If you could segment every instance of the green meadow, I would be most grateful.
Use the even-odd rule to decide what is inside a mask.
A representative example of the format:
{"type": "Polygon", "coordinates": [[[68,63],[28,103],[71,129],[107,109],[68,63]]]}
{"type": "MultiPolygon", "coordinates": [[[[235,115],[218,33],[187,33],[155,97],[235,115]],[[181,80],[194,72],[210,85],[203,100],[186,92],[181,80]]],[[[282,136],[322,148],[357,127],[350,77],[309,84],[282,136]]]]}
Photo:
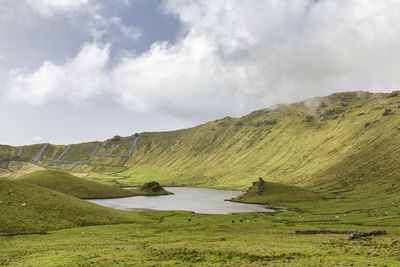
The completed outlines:
{"type": "Polygon", "coordinates": [[[399,252],[400,246],[400,217],[397,213],[398,209],[389,201],[396,201],[397,195],[385,195],[386,201],[382,201],[381,197],[368,194],[343,193],[339,199],[287,204],[288,210],[274,214],[251,213],[227,215],[205,215],[188,212],[156,212],[126,213],[133,222],[125,223],[109,221],[105,225],[76,227],[69,229],[50,231],[48,235],[1,237],[0,262],[1,266],[52,266],[56,265],[75,266],[173,266],[321,266],[394,266],[398,266],[400,258],[399,252]],[[346,234],[326,235],[295,235],[293,231],[323,229],[353,231],[362,231],[383,228],[389,233],[386,235],[350,240],[346,234]]]}

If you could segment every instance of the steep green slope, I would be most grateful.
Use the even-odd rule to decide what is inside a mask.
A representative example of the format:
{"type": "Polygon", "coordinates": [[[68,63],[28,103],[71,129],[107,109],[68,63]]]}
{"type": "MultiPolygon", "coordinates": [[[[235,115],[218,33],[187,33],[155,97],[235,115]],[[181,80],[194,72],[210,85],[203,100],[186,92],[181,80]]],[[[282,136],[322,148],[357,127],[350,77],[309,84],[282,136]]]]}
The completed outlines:
{"type": "Polygon", "coordinates": [[[398,180],[400,152],[400,113],[398,109],[400,98],[397,94],[375,94],[357,92],[336,94],[326,97],[313,99],[290,105],[282,105],[275,108],[257,111],[241,118],[226,118],[188,129],[173,132],[141,134],[135,155],[127,163],[132,168],[119,174],[132,177],[131,181],[140,183],[149,178],[155,179],[164,184],[185,184],[201,186],[224,187],[246,189],[251,183],[252,177],[268,177],[268,181],[310,187],[315,189],[350,188],[375,185],[390,186],[398,180]]]}
{"type": "Polygon", "coordinates": [[[0,233],[9,233],[29,231],[43,231],[68,228],[81,226],[105,224],[112,224],[132,222],[143,219],[140,214],[123,212],[99,206],[89,202],[82,200],[28,183],[8,179],[0,178],[0,233]]]}
{"type": "MultiPolygon", "coordinates": [[[[106,182],[116,181],[126,185],[139,185],[152,180],[156,180],[165,185],[187,185],[237,189],[246,190],[254,177],[267,177],[268,181],[307,187],[314,190],[349,189],[364,187],[372,189],[377,186],[384,186],[389,188],[398,181],[400,150],[400,96],[398,92],[387,94],[375,94],[363,92],[347,92],[303,101],[298,103],[278,106],[253,112],[241,118],[232,118],[228,117],[188,129],[168,132],[141,133],[132,157],[117,156],[126,154],[130,150],[134,136],[109,139],[103,142],[95,142],[73,145],[61,159],[68,163],[53,163],[68,147],[49,145],[38,162],[43,166],[70,168],[75,160],[83,163],[74,167],[71,172],[91,173],[88,177],[106,182]],[[103,156],[109,154],[115,156],[103,156]]],[[[43,145],[25,146],[19,160],[33,162],[43,145]]],[[[0,158],[6,161],[16,157],[18,148],[0,146],[0,158]]]]}
{"type": "Polygon", "coordinates": [[[108,185],[83,179],[61,171],[49,170],[45,170],[23,175],[17,179],[21,181],[37,185],[42,187],[73,196],[78,198],[87,199],[116,198],[133,196],[136,195],[131,191],[118,188],[108,185]]]}

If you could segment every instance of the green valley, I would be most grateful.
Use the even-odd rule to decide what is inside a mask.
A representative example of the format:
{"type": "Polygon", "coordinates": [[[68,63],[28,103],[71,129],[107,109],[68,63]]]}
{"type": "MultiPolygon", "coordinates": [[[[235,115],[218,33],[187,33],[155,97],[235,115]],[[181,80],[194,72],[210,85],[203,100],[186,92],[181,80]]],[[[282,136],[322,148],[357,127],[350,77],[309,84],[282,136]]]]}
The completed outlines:
{"type": "MultiPolygon", "coordinates": [[[[400,209],[399,205],[400,141],[400,92],[387,93],[348,92],[310,99],[295,104],[283,104],[253,112],[240,118],[227,117],[191,128],[166,132],[144,132],[125,137],[116,136],[107,140],[68,145],[39,144],[17,147],[0,145],[0,192],[0,234],[37,231],[47,231],[48,235],[0,236],[0,266],[53,266],[58,264],[72,266],[172,266],[368,266],[398,266],[400,262],[400,209]],[[87,202],[78,198],[105,198],[152,194],[152,189],[145,187],[129,191],[120,187],[139,186],[154,180],[165,186],[199,187],[248,191],[232,201],[282,206],[286,207],[274,213],[242,213],[226,215],[210,215],[179,211],[153,211],[131,212],[110,209],[87,202]],[[348,234],[294,234],[299,230],[323,230],[353,232],[367,231],[384,228],[388,234],[350,240],[348,234]]],[[[151,184],[161,190],[161,185],[151,184]]]]}

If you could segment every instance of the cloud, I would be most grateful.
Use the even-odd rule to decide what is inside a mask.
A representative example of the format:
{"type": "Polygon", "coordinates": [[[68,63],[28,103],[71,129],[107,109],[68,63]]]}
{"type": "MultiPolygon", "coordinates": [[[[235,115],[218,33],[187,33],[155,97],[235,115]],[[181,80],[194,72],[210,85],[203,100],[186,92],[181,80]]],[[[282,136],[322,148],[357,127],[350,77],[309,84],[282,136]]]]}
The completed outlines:
{"type": "Polygon", "coordinates": [[[141,32],[140,28],[132,26],[126,26],[122,21],[121,17],[106,17],[96,14],[91,14],[88,24],[89,24],[89,29],[94,40],[97,41],[101,41],[106,35],[106,39],[112,40],[116,38],[116,36],[122,35],[122,37],[132,40],[138,40],[141,36],[142,32],[141,32]]]}
{"type": "MultiPolygon", "coordinates": [[[[103,37],[113,35],[118,32],[125,38],[136,40],[141,36],[141,32],[139,28],[125,25],[120,17],[111,16],[107,16],[103,14],[106,7],[97,0],[11,0],[2,0],[0,3],[0,22],[26,23],[29,28],[31,23],[35,23],[41,19],[49,20],[56,19],[65,18],[78,29],[82,31],[86,31],[90,34],[94,41],[102,41],[103,37]],[[24,20],[19,20],[22,16],[24,20]]],[[[119,5],[129,5],[129,1],[121,1],[119,5]]]]}
{"type": "Polygon", "coordinates": [[[60,12],[72,12],[86,8],[90,7],[90,0],[25,0],[27,5],[38,13],[44,16],[53,16],[60,12]]]}
{"type": "Polygon", "coordinates": [[[183,24],[183,33],[181,38],[176,44],[156,43],[145,54],[125,58],[113,71],[113,87],[128,108],[141,111],[157,110],[172,113],[178,116],[193,116],[201,119],[203,115],[237,114],[281,102],[300,100],[304,98],[337,91],[356,90],[394,90],[400,83],[400,76],[396,73],[400,66],[398,45],[400,41],[400,7],[397,2],[388,0],[380,1],[367,0],[361,1],[352,0],[320,1],[303,0],[295,1],[284,0],[256,1],[192,1],[170,0],[164,2],[164,10],[178,17],[183,24]]]}
{"type": "Polygon", "coordinates": [[[15,16],[23,14],[25,15],[29,15],[33,12],[39,15],[46,17],[52,17],[58,14],[65,13],[71,13],[90,8],[90,6],[96,4],[95,1],[89,0],[21,0],[17,1],[13,0],[2,0],[0,4],[0,19],[13,19],[15,16]]]}
{"type": "Polygon", "coordinates": [[[71,59],[63,65],[56,65],[46,60],[39,69],[31,73],[19,71],[12,73],[13,77],[9,83],[8,88],[8,97],[13,101],[24,102],[33,105],[38,106],[50,101],[57,100],[64,100],[76,105],[80,104],[93,95],[101,94],[107,87],[107,78],[106,69],[109,58],[110,45],[101,45],[94,43],[90,44],[85,44],[75,58],[71,59]]]}
{"type": "MultiPolygon", "coordinates": [[[[400,66],[400,4],[393,0],[335,0],[303,0],[293,1],[289,0],[249,1],[230,0],[222,1],[205,0],[201,1],[165,0],[162,7],[165,12],[178,18],[183,26],[181,36],[174,44],[162,42],[156,43],[142,55],[129,54],[111,68],[87,73],[88,80],[95,79],[94,73],[107,80],[108,88],[127,108],[136,112],[157,112],[197,122],[227,114],[239,115],[257,108],[261,108],[278,103],[298,100],[331,92],[351,90],[390,91],[398,88],[400,81],[398,73],[400,66]]],[[[67,66],[56,66],[48,62],[33,74],[20,76],[15,79],[10,90],[10,97],[40,104],[55,97],[58,91],[67,92],[67,88],[72,87],[72,91],[77,91],[77,83],[63,77],[67,66]],[[30,87],[31,82],[51,85],[30,87]],[[33,100],[29,95],[38,96],[39,101],[33,100]],[[24,90],[30,94],[24,95],[24,90]]],[[[83,94],[86,98],[99,91],[92,89],[83,94]]],[[[67,71],[71,76],[76,75],[82,79],[82,73],[67,71]]]]}

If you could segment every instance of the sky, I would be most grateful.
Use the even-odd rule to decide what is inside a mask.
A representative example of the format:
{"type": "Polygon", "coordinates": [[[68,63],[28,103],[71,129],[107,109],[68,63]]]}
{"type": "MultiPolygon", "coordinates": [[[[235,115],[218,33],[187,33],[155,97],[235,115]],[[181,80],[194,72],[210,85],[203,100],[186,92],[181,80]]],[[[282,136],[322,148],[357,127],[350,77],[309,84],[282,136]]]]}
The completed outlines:
{"type": "Polygon", "coordinates": [[[352,91],[389,92],[400,88],[400,2],[396,0],[223,0],[17,0],[0,0],[0,143],[14,145],[38,143],[69,144],[110,138],[115,135],[127,136],[136,132],[151,131],[164,131],[190,127],[226,116],[242,116],[252,111],[283,103],[290,103],[335,92],[352,91]]]}

